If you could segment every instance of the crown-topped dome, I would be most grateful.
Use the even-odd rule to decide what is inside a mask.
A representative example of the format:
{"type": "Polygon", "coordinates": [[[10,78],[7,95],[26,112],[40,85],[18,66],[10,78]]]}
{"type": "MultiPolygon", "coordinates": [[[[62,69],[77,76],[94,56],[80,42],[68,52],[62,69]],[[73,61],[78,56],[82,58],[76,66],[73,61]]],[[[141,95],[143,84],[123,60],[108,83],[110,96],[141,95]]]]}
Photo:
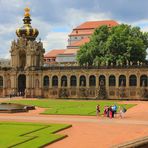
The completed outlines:
{"type": "Polygon", "coordinates": [[[39,33],[39,32],[36,28],[32,28],[31,24],[30,26],[31,22],[30,13],[30,8],[27,7],[23,10],[25,10],[24,19],[23,18],[24,23],[23,27],[17,29],[16,32],[17,36],[20,37],[24,37],[29,40],[35,40],[39,33]]]}

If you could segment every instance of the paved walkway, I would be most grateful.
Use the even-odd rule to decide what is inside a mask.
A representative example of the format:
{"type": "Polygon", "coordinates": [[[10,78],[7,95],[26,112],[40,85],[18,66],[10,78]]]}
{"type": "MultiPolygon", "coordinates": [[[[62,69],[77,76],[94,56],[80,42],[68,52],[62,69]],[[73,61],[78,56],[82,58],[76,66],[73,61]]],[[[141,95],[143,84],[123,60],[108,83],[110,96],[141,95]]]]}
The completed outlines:
{"type": "Polygon", "coordinates": [[[34,122],[38,121],[36,122],[58,122],[62,123],[64,122],[69,123],[73,122],[78,123],[85,123],[83,124],[87,123],[108,124],[122,124],[126,125],[124,124],[131,125],[143,125],[148,126],[148,121],[140,120],[129,120],[125,118],[126,119],[118,119],[120,118],[110,119],[102,117],[96,118],[92,119],[88,117],[83,118],[79,117],[73,117],[57,116],[52,116],[48,115],[44,116],[26,116],[20,115],[14,116],[16,115],[9,116],[11,115],[1,116],[1,113],[0,116],[0,120],[11,121],[9,120],[13,121],[12,120],[16,121],[18,120],[23,121],[21,120],[25,121],[25,120],[34,122]]]}
{"type": "Polygon", "coordinates": [[[119,119],[121,118],[117,117],[114,119],[110,119],[102,117],[96,118],[98,117],[88,116],[89,117],[83,116],[78,116],[46,115],[39,115],[40,111],[41,113],[45,109],[39,108],[35,111],[31,111],[28,113],[5,114],[1,113],[0,116],[0,120],[3,121],[17,121],[36,122],[57,123],[65,123],[72,124],[73,127],[66,130],[60,132],[60,134],[66,134],[69,136],[68,137],[58,142],[52,144],[46,147],[53,148],[108,148],[114,145],[125,142],[131,140],[146,136],[148,136],[148,102],[141,102],[135,101],[133,102],[123,102],[126,103],[132,103],[138,104],[138,105],[128,110],[126,114],[124,119],[119,119]]]}

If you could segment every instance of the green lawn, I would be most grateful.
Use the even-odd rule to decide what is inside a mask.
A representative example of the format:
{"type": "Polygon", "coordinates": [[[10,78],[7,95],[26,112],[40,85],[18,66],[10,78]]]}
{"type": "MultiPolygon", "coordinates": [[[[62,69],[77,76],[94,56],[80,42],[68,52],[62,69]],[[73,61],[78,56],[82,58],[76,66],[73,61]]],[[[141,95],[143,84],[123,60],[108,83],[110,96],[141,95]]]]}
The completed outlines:
{"type": "Polygon", "coordinates": [[[12,147],[25,148],[36,148],[52,143],[65,137],[67,136],[65,135],[54,134],[58,131],[71,127],[71,125],[61,124],[46,124],[28,123],[24,123],[4,122],[0,122],[0,148],[12,147]]]}
{"type": "Polygon", "coordinates": [[[123,106],[127,109],[128,109],[134,106],[136,104],[123,104],[121,105],[122,101],[103,101],[97,100],[99,101],[85,100],[81,101],[75,100],[65,100],[49,99],[31,100],[27,100],[23,99],[25,100],[13,100],[8,102],[21,103],[19,104],[33,105],[44,108],[48,108],[41,114],[49,114],[66,115],[89,115],[91,116],[96,115],[96,105],[99,104],[100,104],[101,108],[101,113],[103,113],[104,106],[106,105],[110,106],[116,104],[117,106],[123,106]]]}

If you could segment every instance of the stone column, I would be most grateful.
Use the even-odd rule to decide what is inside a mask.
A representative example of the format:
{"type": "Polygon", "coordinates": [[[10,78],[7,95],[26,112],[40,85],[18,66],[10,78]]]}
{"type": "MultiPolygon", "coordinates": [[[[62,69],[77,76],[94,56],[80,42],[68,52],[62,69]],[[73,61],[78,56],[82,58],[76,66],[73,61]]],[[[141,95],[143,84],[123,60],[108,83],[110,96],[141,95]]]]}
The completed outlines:
{"type": "Polygon", "coordinates": [[[116,81],[116,86],[114,87],[119,88],[119,75],[115,75],[116,81]]]}
{"type": "Polygon", "coordinates": [[[32,82],[31,80],[32,84],[31,95],[32,99],[34,96],[34,85],[35,87],[34,82],[35,84],[34,79],[34,73],[33,75],[32,73],[31,78],[32,82]]]}
{"type": "Polygon", "coordinates": [[[58,88],[61,88],[61,76],[58,76],[58,88]]]}
{"type": "Polygon", "coordinates": [[[109,92],[109,75],[108,72],[105,76],[106,84],[105,85],[106,91],[108,98],[110,97],[109,92]]]}
{"type": "Polygon", "coordinates": [[[52,88],[52,76],[50,74],[49,79],[49,88],[52,88]]]}
{"type": "Polygon", "coordinates": [[[96,79],[96,89],[100,88],[99,87],[99,79],[97,74],[95,75],[96,79]]]}
{"type": "Polygon", "coordinates": [[[106,89],[109,94],[109,74],[107,74],[105,75],[106,83],[106,89]]]}
{"type": "Polygon", "coordinates": [[[80,84],[79,85],[80,77],[79,75],[76,75],[76,82],[77,80],[76,84],[77,82],[76,88],[79,88],[80,84]]]}
{"type": "Polygon", "coordinates": [[[137,88],[136,92],[136,96],[140,98],[141,96],[140,97],[141,92],[140,81],[140,75],[138,71],[136,77],[137,75],[137,85],[136,90],[137,88]]]}
{"type": "Polygon", "coordinates": [[[89,76],[91,75],[84,75],[86,78],[86,88],[89,88],[89,76]]]}
{"type": "Polygon", "coordinates": [[[34,74],[32,74],[31,78],[32,76],[32,89],[36,88],[35,87],[35,85],[34,74]]]}
{"type": "Polygon", "coordinates": [[[67,88],[70,88],[70,75],[67,75],[67,88]]]}
{"type": "Polygon", "coordinates": [[[30,58],[31,60],[30,56],[30,54],[29,56],[27,52],[26,55],[26,67],[25,65],[26,68],[30,66],[30,58]]]}
{"type": "Polygon", "coordinates": [[[79,97],[79,93],[80,85],[80,77],[79,72],[76,76],[77,80],[76,78],[77,83],[76,88],[76,96],[79,97]]]}
{"type": "Polygon", "coordinates": [[[15,62],[16,67],[19,67],[20,65],[19,53],[14,57],[16,57],[15,62]]]}
{"type": "Polygon", "coordinates": [[[116,85],[115,86],[115,93],[117,98],[119,98],[119,74],[115,74],[116,85]]]}
{"type": "Polygon", "coordinates": [[[6,93],[5,95],[6,91],[5,93],[6,87],[6,75],[4,75],[3,78],[3,97],[5,97],[6,93]]]}
{"type": "Polygon", "coordinates": [[[14,74],[12,74],[10,80],[11,78],[11,88],[14,89],[16,88],[16,76],[17,78],[16,74],[12,73],[14,74]]]}
{"type": "Polygon", "coordinates": [[[43,88],[42,75],[40,72],[39,77],[39,88],[42,89],[43,88]]]}
{"type": "Polygon", "coordinates": [[[43,81],[42,74],[40,72],[39,77],[40,81],[39,88],[43,88],[43,81]]]}
{"type": "Polygon", "coordinates": [[[135,76],[137,76],[137,87],[139,90],[140,86],[140,74],[139,73],[135,76]]]}
{"type": "Polygon", "coordinates": [[[98,74],[95,74],[96,80],[96,85],[95,89],[96,87],[95,95],[97,98],[99,87],[99,79],[98,74]]]}
{"type": "Polygon", "coordinates": [[[29,89],[30,87],[29,88],[30,84],[30,76],[27,72],[26,77],[26,89],[29,89]]]}
{"type": "Polygon", "coordinates": [[[16,87],[17,89],[17,77],[16,73],[12,73],[10,77],[11,83],[11,92],[9,93],[16,93],[17,92],[16,87]]]}
{"type": "Polygon", "coordinates": [[[126,86],[125,86],[128,90],[129,88],[129,74],[125,75],[126,77],[126,86]]]}
{"type": "Polygon", "coordinates": [[[131,90],[129,84],[129,74],[128,73],[124,76],[126,76],[126,80],[125,93],[127,97],[130,97],[130,92],[131,90]]]}

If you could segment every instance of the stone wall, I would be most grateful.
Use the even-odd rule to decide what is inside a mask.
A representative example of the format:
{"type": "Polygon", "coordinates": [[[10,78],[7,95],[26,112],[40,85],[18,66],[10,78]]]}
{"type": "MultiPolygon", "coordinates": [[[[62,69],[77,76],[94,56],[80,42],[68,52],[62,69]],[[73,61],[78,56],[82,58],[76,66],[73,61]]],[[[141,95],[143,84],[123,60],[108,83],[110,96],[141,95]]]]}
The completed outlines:
{"type": "Polygon", "coordinates": [[[18,85],[18,79],[20,75],[24,75],[26,78],[25,88],[26,97],[36,97],[41,96],[39,97],[60,98],[94,98],[94,99],[98,98],[98,92],[100,88],[100,83],[101,79],[104,83],[104,86],[106,90],[107,95],[107,99],[146,99],[147,95],[148,85],[148,67],[133,67],[123,68],[125,67],[119,68],[107,68],[100,67],[102,68],[70,67],[45,67],[39,68],[35,67],[31,67],[26,70],[17,69],[10,69],[0,70],[0,78],[4,80],[2,84],[0,80],[0,97],[8,96],[12,92],[16,92],[19,90],[18,85]]]}

